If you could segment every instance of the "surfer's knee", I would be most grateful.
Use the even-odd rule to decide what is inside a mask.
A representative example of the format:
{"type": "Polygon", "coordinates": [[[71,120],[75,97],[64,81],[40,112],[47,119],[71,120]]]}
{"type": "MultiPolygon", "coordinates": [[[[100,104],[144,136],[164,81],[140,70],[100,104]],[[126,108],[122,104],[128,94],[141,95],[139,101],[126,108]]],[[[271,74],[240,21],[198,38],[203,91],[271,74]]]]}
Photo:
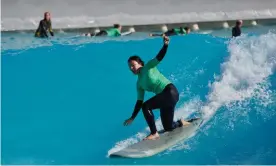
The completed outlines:
{"type": "Polygon", "coordinates": [[[148,117],[151,116],[153,116],[149,105],[146,101],[144,104],[143,102],[142,108],[143,114],[148,117]]]}
{"type": "Polygon", "coordinates": [[[146,102],[144,102],[142,106],[143,113],[145,111],[146,111],[150,110],[149,109],[148,103],[146,102]]]}

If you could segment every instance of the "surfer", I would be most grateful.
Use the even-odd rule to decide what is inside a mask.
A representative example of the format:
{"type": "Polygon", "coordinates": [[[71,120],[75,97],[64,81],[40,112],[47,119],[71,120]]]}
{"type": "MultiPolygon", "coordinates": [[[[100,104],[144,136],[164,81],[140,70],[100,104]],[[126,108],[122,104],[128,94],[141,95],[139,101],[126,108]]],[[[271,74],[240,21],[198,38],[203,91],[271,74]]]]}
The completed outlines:
{"type": "Polygon", "coordinates": [[[54,35],[52,28],[51,21],[51,16],[49,12],[45,12],[44,15],[44,19],[40,21],[39,25],[35,33],[35,37],[42,37],[40,38],[49,37],[51,35],[51,36],[55,36],[54,35]],[[50,35],[49,34],[50,32],[50,35]]]}
{"type": "Polygon", "coordinates": [[[243,22],[241,21],[243,20],[239,20],[236,22],[236,26],[232,28],[232,37],[237,37],[241,35],[241,27],[243,22]]]}
{"type": "Polygon", "coordinates": [[[131,124],[137,115],[141,108],[143,112],[145,119],[150,129],[151,134],[144,139],[154,140],[159,138],[155,123],[154,115],[152,111],[154,109],[160,109],[160,114],[163,127],[165,131],[171,131],[177,127],[190,124],[190,123],[185,121],[181,119],[176,122],[173,121],[175,107],[179,99],[179,94],[177,89],[165,76],[161,74],[157,68],[157,66],[162,60],[166,54],[169,43],[169,39],[167,36],[163,36],[164,44],[157,56],[145,64],[139,56],[132,56],[128,59],[128,63],[129,67],[133,74],[138,75],[138,79],[136,84],[137,94],[137,99],[134,110],[131,117],[129,119],[125,120],[124,125],[126,126],[131,124]],[[143,103],[145,91],[154,92],[156,95],[143,103]]]}
{"type": "Polygon", "coordinates": [[[184,27],[179,27],[181,28],[174,28],[170,30],[169,30],[166,32],[162,34],[149,34],[149,36],[166,36],[181,35],[185,35],[190,33],[190,28],[188,27],[182,28],[184,27]]]}
{"type": "Polygon", "coordinates": [[[104,30],[99,31],[101,32],[95,33],[88,33],[84,35],[87,36],[102,36],[115,37],[119,36],[128,35],[132,33],[131,31],[125,32],[126,33],[121,33],[122,26],[119,24],[114,24],[113,28],[108,29],[104,30]]]}

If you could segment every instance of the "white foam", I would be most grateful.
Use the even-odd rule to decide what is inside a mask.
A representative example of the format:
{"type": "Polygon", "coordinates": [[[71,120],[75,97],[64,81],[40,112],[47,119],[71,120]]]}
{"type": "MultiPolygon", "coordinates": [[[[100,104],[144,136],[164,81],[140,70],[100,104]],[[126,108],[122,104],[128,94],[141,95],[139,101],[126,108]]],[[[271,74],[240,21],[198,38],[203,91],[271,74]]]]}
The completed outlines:
{"type": "MultiPolygon", "coordinates": [[[[242,36],[231,41],[228,48],[230,53],[229,59],[224,63],[222,65],[222,73],[220,77],[216,77],[216,81],[210,85],[210,92],[207,97],[207,102],[202,108],[203,118],[205,119],[205,123],[212,117],[221,106],[231,104],[232,102],[241,101],[252,97],[256,97],[265,101],[269,98],[269,94],[267,91],[267,86],[263,85],[262,83],[266,82],[266,78],[273,73],[276,66],[276,34],[272,33],[268,33],[259,37],[252,37],[242,36]]],[[[200,106],[201,104],[200,100],[195,100],[185,105],[176,112],[175,117],[177,118],[190,115],[194,111],[199,109],[194,106],[200,106]]],[[[137,135],[121,142],[117,143],[115,147],[110,150],[107,154],[117,151],[134,143],[133,140],[134,138],[136,143],[140,139],[145,136],[145,132],[141,135],[137,135]]],[[[180,143],[169,149],[168,153],[175,150],[180,150],[187,147],[184,143],[180,143]]],[[[156,124],[159,130],[162,126],[159,119],[156,124]]]]}
{"type": "Polygon", "coordinates": [[[266,82],[267,77],[272,74],[275,69],[276,61],[276,34],[272,33],[267,34],[256,37],[251,37],[243,36],[238,38],[231,41],[228,48],[230,53],[230,57],[226,62],[222,64],[222,74],[215,82],[210,85],[211,90],[207,98],[206,105],[202,109],[203,114],[205,119],[209,120],[221,106],[230,104],[234,102],[241,101],[256,96],[265,100],[267,99],[269,94],[266,89],[262,89],[268,87],[261,85],[266,82]]]}

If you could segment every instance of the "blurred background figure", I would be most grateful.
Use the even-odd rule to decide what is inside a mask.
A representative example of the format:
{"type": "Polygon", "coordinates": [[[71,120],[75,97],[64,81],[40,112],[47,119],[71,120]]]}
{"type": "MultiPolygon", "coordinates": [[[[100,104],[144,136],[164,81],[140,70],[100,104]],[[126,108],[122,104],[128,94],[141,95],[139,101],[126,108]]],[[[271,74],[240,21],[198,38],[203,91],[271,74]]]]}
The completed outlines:
{"type": "Polygon", "coordinates": [[[55,36],[54,35],[52,28],[51,21],[51,16],[49,12],[45,12],[44,15],[44,19],[40,21],[39,25],[35,33],[35,37],[39,37],[43,38],[48,37],[51,35],[51,36],[55,36]]]}

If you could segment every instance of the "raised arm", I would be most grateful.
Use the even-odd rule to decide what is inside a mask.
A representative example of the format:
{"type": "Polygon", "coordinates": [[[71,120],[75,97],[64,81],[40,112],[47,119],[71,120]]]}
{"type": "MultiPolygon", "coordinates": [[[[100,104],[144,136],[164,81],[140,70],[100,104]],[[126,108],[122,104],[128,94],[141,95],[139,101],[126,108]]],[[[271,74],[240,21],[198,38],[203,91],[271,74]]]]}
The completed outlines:
{"type": "Polygon", "coordinates": [[[165,56],[166,54],[169,42],[169,38],[166,36],[163,37],[164,41],[164,45],[163,46],[159,52],[154,59],[150,60],[145,66],[147,68],[152,68],[158,65],[162,60],[165,56]]]}
{"type": "Polygon", "coordinates": [[[160,51],[159,52],[156,56],[156,58],[159,62],[162,61],[162,60],[166,54],[168,46],[168,44],[164,44],[160,51]]]}

